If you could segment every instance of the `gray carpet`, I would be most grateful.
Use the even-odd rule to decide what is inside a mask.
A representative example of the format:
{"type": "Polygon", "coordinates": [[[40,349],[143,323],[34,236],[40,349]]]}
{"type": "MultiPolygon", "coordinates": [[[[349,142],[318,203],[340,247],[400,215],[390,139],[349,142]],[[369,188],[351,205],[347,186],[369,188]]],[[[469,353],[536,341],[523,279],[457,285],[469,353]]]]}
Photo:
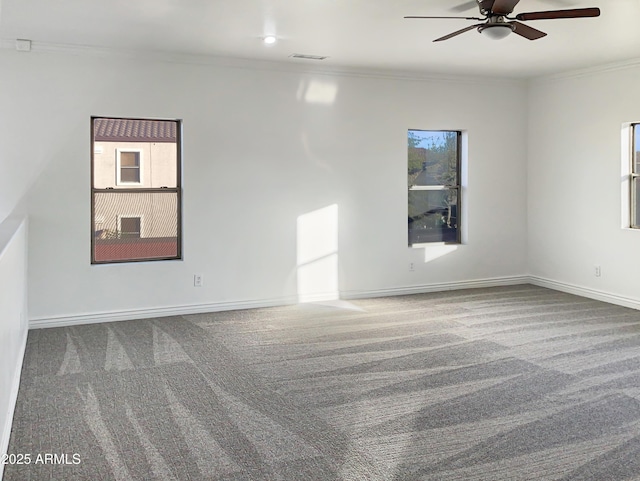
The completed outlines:
{"type": "Polygon", "coordinates": [[[9,450],[12,454],[31,454],[30,465],[7,464],[4,481],[53,480],[223,480],[392,480],[484,480],[640,480],[640,312],[533,286],[512,286],[354,301],[354,309],[305,305],[132,321],[30,331],[9,450]],[[36,457],[47,453],[59,455],[50,463],[36,457]]]}

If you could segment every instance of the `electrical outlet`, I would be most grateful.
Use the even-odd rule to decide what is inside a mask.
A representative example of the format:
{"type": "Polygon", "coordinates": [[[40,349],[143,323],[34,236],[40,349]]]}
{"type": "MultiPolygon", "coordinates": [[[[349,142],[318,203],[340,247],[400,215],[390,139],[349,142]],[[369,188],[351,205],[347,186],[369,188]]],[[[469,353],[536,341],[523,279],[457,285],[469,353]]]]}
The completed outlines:
{"type": "Polygon", "coordinates": [[[415,267],[413,262],[409,263],[409,271],[413,272],[414,270],[415,272],[415,267]]]}
{"type": "Polygon", "coordinates": [[[203,278],[202,274],[195,274],[194,277],[194,287],[202,287],[203,285],[203,278]]]}
{"type": "Polygon", "coordinates": [[[594,266],[594,273],[596,277],[601,277],[601,267],[599,265],[595,265],[597,266],[594,266]]]}

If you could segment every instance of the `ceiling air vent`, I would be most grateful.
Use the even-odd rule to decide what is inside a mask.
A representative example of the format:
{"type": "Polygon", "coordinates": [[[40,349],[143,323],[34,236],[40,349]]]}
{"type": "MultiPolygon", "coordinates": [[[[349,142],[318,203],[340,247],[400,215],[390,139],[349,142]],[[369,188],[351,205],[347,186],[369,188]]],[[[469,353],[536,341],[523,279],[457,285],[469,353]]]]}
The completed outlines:
{"type": "Polygon", "coordinates": [[[327,56],[314,55],[302,54],[295,53],[289,56],[292,58],[296,58],[312,60],[323,60],[329,57],[327,56]]]}

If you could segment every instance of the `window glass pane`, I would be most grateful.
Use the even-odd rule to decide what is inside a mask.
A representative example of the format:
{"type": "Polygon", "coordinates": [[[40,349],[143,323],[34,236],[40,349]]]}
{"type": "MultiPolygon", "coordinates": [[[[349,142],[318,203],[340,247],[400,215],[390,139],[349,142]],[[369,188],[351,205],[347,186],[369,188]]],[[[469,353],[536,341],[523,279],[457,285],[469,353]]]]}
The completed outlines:
{"type": "Polygon", "coordinates": [[[139,168],[122,168],[121,171],[120,182],[129,182],[140,183],[140,172],[139,168]]]}
{"type": "Polygon", "coordinates": [[[409,213],[408,221],[409,233],[409,244],[432,242],[458,242],[457,194],[457,189],[446,189],[444,190],[410,190],[408,199],[409,213]]]}
{"type": "Polygon", "coordinates": [[[178,141],[179,121],[102,118],[94,118],[93,123],[94,139],[93,154],[93,187],[97,189],[118,188],[118,182],[126,183],[120,188],[173,188],[178,187],[179,155],[178,141]],[[139,185],[129,185],[132,183],[139,183],[139,185]]]}
{"type": "Polygon", "coordinates": [[[139,217],[127,218],[124,217],[120,219],[120,232],[122,237],[135,237],[139,238],[141,230],[141,220],[139,217]]]}
{"type": "Polygon", "coordinates": [[[634,136],[633,145],[634,149],[633,156],[633,173],[640,173],[640,131],[639,124],[634,124],[633,127],[634,136]]]}
{"type": "Polygon", "coordinates": [[[110,192],[94,192],[95,223],[93,227],[94,235],[94,259],[99,262],[119,260],[130,260],[174,257],[178,256],[178,201],[176,191],[131,193],[114,191],[110,192]]]}
{"type": "Polygon", "coordinates": [[[632,212],[631,227],[640,228],[640,178],[634,178],[632,181],[632,212]]]}
{"type": "Polygon", "coordinates": [[[458,169],[458,132],[452,131],[434,131],[408,130],[408,187],[417,186],[444,185],[458,185],[457,173],[458,169]]]}
{"type": "Polygon", "coordinates": [[[120,159],[121,167],[139,167],[139,152],[120,152],[120,159]]]}
{"type": "Polygon", "coordinates": [[[92,231],[92,263],[119,262],[142,260],[181,259],[180,172],[180,121],[174,120],[139,119],[92,117],[92,231]]]}

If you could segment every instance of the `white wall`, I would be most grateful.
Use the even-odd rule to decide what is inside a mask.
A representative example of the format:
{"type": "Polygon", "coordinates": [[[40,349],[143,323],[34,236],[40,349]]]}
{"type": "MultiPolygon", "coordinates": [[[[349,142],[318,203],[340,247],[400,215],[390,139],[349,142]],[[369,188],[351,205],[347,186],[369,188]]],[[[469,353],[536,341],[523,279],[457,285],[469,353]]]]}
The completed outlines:
{"type": "MultiPolygon", "coordinates": [[[[0,455],[7,452],[13,415],[17,393],[27,333],[27,254],[27,221],[15,216],[11,216],[0,223],[0,384],[0,455]]],[[[4,466],[0,464],[0,480],[4,466]]]]}
{"type": "Polygon", "coordinates": [[[621,198],[624,193],[621,170],[621,157],[625,154],[621,145],[621,130],[624,122],[640,121],[640,66],[629,66],[624,68],[595,71],[532,82],[530,87],[529,108],[528,213],[529,222],[528,263],[531,274],[543,280],[550,279],[559,288],[577,288],[583,294],[610,294],[613,301],[640,307],[640,260],[637,255],[640,241],[640,232],[621,228],[621,198]],[[601,278],[594,275],[594,265],[601,265],[601,278]]]}
{"type": "MultiPolygon", "coordinates": [[[[25,205],[25,198],[35,175],[36,159],[25,157],[20,145],[11,140],[21,128],[21,112],[9,101],[10,95],[0,95],[0,156],[0,455],[7,452],[13,415],[27,333],[27,225],[25,205]]],[[[4,92],[8,85],[0,67],[0,91],[4,92]]],[[[0,466],[0,478],[1,480],[4,466],[0,466]]]]}
{"type": "Polygon", "coordinates": [[[0,51],[0,104],[13,120],[0,146],[1,159],[17,152],[38,176],[30,191],[29,318],[37,320],[112,313],[177,306],[228,305],[292,301],[297,298],[297,217],[337,203],[338,209],[338,288],[344,297],[402,288],[524,275],[526,267],[526,85],[513,81],[431,79],[407,80],[368,76],[309,73],[274,65],[246,63],[245,68],[147,61],[112,56],[0,51]],[[90,261],[89,127],[91,115],[172,118],[184,119],[184,261],[91,266],[90,261]],[[406,133],[408,129],[466,129],[469,144],[466,244],[443,256],[441,247],[427,250],[407,248],[406,133]],[[193,288],[194,273],[204,276],[204,287],[193,288]],[[312,102],[332,96],[336,97],[329,103],[312,102]],[[409,262],[415,263],[415,272],[409,272],[409,262]]]}

